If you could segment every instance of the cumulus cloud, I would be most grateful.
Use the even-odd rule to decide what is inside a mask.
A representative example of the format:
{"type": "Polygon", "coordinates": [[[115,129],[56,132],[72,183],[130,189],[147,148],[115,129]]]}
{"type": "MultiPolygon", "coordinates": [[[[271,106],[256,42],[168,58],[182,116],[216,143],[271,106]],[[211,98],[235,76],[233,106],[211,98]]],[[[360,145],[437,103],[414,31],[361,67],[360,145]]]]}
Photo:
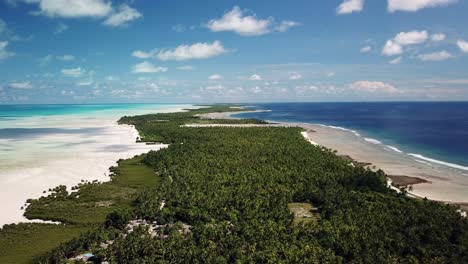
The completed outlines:
{"type": "Polygon", "coordinates": [[[215,19],[210,20],[205,26],[213,32],[232,31],[240,35],[247,36],[255,36],[262,35],[270,33],[275,30],[280,32],[284,32],[288,30],[292,27],[299,26],[300,23],[293,21],[282,21],[275,28],[275,23],[274,18],[270,17],[265,19],[258,18],[255,14],[249,15],[245,13],[248,13],[237,6],[234,6],[233,9],[224,14],[221,18],[215,19]]]}
{"type": "Polygon", "coordinates": [[[411,12],[415,12],[421,9],[425,8],[441,6],[449,5],[450,4],[455,3],[459,0],[388,0],[388,11],[391,12],[402,11],[411,12]]]}
{"type": "Polygon", "coordinates": [[[265,19],[261,19],[257,18],[255,14],[253,15],[245,15],[245,12],[235,5],[232,10],[224,14],[224,16],[219,19],[213,19],[208,22],[206,26],[212,31],[214,32],[229,31],[233,31],[241,35],[261,35],[266,34],[270,32],[270,26],[274,23],[272,18],[265,19]]]}
{"type": "Polygon", "coordinates": [[[111,2],[103,0],[26,0],[23,2],[37,4],[39,9],[38,14],[45,15],[51,17],[65,17],[69,18],[88,17],[104,17],[109,15],[112,11],[112,7],[111,2]]]}
{"type": "Polygon", "coordinates": [[[428,35],[427,31],[412,31],[408,32],[402,32],[398,33],[395,37],[395,42],[399,44],[404,46],[407,45],[412,45],[419,44],[424,42],[428,39],[428,35]]]}
{"type": "Polygon", "coordinates": [[[366,53],[372,50],[372,47],[368,46],[365,46],[361,48],[360,51],[362,53],[366,53]]]}
{"type": "Polygon", "coordinates": [[[209,80],[218,80],[222,79],[222,76],[218,74],[214,74],[214,75],[209,76],[209,80]]]}
{"type": "Polygon", "coordinates": [[[120,6],[118,10],[112,13],[103,23],[105,25],[113,27],[123,26],[128,24],[131,21],[138,19],[142,17],[142,14],[135,9],[125,4],[124,4],[120,6]]]}
{"type": "Polygon", "coordinates": [[[298,80],[302,78],[302,75],[298,73],[291,73],[289,77],[290,80],[298,80]]]}
{"type": "Polygon", "coordinates": [[[224,47],[220,41],[215,41],[212,43],[197,43],[190,45],[181,45],[173,49],[164,49],[160,51],[155,57],[159,59],[165,61],[171,60],[180,61],[195,59],[205,59],[220,55],[229,51],[224,48],[224,47]]]}
{"type": "Polygon", "coordinates": [[[8,51],[7,48],[9,44],[9,42],[7,41],[0,41],[0,60],[3,60],[15,55],[15,53],[8,51]]]}
{"type": "Polygon", "coordinates": [[[398,55],[403,53],[403,47],[409,45],[413,45],[420,44],[426,41],[429,37],[427,31],[411,31],[407,32],[401,32],[396,35],[393,39],[387,41],[385,45],[382,50],[382,54],[389,56],[398,55]]]}
{"type": "Polygon", "coordinates": [[[438,34],[432,34],[431,36],[431,40],[434,42],[439,42],[445,40],[446,36],[447,35],[440,33],[436,33],[438,34]]]}
{"type": "Polygon", "coordinates": [[[457,45],[462,52],[464,53],[468,53],[468,42],[463,40],[458,40],[457,43],[457,45]]]}
{"type": "Polygon", "coordinates": [[[132,67],[132,72],[135,73],[154,73],[165,72],[169,69],[165,67],[156,66],[149,62],[145,61],[144,62],[137,64],[132,67]]]}
{"type": "Polygon", "coordinates": [[[423,61],[441,61],[449,59],[453,57],[454,56],[450,53],[444,50],[442,51],[424,54],[419,55],[418,58],[423,61]]]}
{"type": "Polygon", "coordinates": [[[391,56],[398,55],[403,53],[403,47],[399,44],[392,40],[388,40],[384,46],[382,50],[382,54],[384,55],[391,56]]]}
{"type": "Polygon", "coordinates": [[[401,56],[394,59],[389,61],[389,64],[394,64],[392,65],[400,64],[402,61],[402,57],[401,56]]]}
{"type": "Polygon", "coordinates": [[[364,4],[364,0],[346,0],[340,4],[337,8],[336,10],[337,14],[350,14],[354,12],[361,12],[363,9],[364,4]]]}
{"type": "Polygon", "coordinates": [[[141,59],[146,59],[151,58],[156,56],[157,52],[157,50],[149,51],[150,52],[146,52],[139,50],[135,50],[137,51],[132,52],[132,56],[141,59]]]}
{"type": "Polygon", "coordinates": [[[29,89],[33,88],[33,85],[29,82],[14,82],[9,84],[9,87],[16,89],[29,89]]]}
{"type": "Polygon", "coordinates": [[[254,74],[250,76],[249,79],[249,80],[256,81],[262,80],[262,77],[261,76],[257,74],[254,74]]]}
{"type": "MultiPolygon", "coordinates": [[[[105,25],[115,27],[126,25],[131,21],[142,17],[142,14],[135,9],[125,4],[120,5],[118,8],[114,8],[111,1],[107,0],[17,0],[25,3],[37,5],[38,9],[32,13],[36,15],[42,15],[50,17],[77,18],[87,17],[94,18],[106,18],[103,23],[105,25]]],[[[54,34],[59,34],[68,29],[68,26],[64,24],[59,24],[59,26],[55,29],[54,34]]]]}
{"type": "Polygon", "coordinates": [[[83,69],[81,69],[81,67],[77,67],[79,68],[63,69],[61,70],[62,74],[68,77],[69,77],[77,78],[82,76],[87,72],[83,69]]]}
{"type": "Polygon", "coordinates": [[[395,93],[399,92],[399,90],[390,84],[378,81],[358,81],[349,85],[350,88],[357,91],[368,92],[372,92],[372,93],[376,92],[391,93],[395,93]]]}

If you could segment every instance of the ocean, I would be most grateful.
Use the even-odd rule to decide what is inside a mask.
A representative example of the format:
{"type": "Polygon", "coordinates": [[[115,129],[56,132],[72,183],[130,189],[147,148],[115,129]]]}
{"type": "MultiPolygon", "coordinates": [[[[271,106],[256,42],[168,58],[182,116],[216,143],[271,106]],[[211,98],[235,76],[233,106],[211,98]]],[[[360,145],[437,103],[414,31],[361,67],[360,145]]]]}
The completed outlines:
{"type": "Polygon", "coordinates": [[[145,104],[110,104],[108,105],[0,105],[0,202],[0,211],[0,226],[25,220],[20,209],[28,198],[36,198],[41,196],[44,190],[60,185],[74,186],[82,180],[94,180],[105,181],[109,180],[108,168],[115,165],[117,160],[123,158],[130,158],[136,155],[159,149],[164,146],[136,143],[137,131],[131,126],[117,124],[117,120],[124,115],[136,115],[163,112],[173,112],[192,107],[191,105],[145,104]]]}
{"type": "Polygon", "coordinates": [[[362,137],[371,144],[377,144],[411,156],[418,160],[443,165],[462,170],[468,170],[468,102],[398,102],[364,103],[269,103],[248,105],[252,107],[269,111],[239,114],[235,117],[254,118],[275,121],[311,123],[335,127],[336,129],[347,130],[362,137]]]}

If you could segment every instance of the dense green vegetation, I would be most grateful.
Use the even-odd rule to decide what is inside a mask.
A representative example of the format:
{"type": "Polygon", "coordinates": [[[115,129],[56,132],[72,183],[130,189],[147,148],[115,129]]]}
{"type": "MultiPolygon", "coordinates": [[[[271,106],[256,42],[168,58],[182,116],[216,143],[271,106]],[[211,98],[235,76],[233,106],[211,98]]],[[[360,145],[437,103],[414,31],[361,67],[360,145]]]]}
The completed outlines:
{"type": "Polygon", "coordinates": [[[17,263],[29,263],[32,259],[49,251],[57,247],[61,243],[68,241],[73,238],[78,236],[83,232],[89,229],[88,227],[77,225],[61,225],[39,224],[19,224],[17,225],[8,225],[3,228],[0,233],[0,263],[4,264],[17,263]]]}
{"type": "MultiPolygon", "coordinates": [[[[153,168],[161,180],[156,187],[139,193],[133,205],[132,218],[142,218],[162,225],[169,224],[164,232],[169,236],[162,238],[153,238],[143,228],[125,236],[116,234],[129,217],[128,212],[112,214],[113,224],[99,230],[100,237],[113,237],[113,244],[104,249],[93,249],[99,258],[118,263],[179,263],[189,261],[193,263],[230,263],[234,262],[287,263],[460,263],[468,262],[468,223],[450,206],[429,201],[412,199],[387,189],[383,173],[349,166],[349,162],[338,157],[329,150],[313,146],[301,137],[299,128],[185,128],[183,124],[199,122],[194,116],[214,108],[174,114],[161,114],[122,118],[121,122],[135,125],[142,135],[142,140],[172,143],[168,149],[148,153],[143,161],[153,168]],[[292,203],[309,203],[320,208],[317,221],[297,222],[287,206],[292,203]],[[191,233],[183,234],[175,223],[191,225],[191,233]]],[[[51,261],[56,261],[67,254],[70,247],[66,245],[55,251],[51,261]]],[[[88,245],[93,239],[81,237],[88,245]]]]}
{"type": "Polygon", "coordinates": [[[31,203],[24,215],[31,219],[59,221],[67,224],[63,225],[47,224],[28,224],[8,225],[0,230],[0,263],[29,263],[35,258],[45,254],[62,243],[68,241],[86,231],[95,229],[105,222],[107,215],[115,211],[123,212],[130,207],[138,192],[144,189],[156,186],[159,180],[153,169],[141,163],[144,156],[139,156],[132,159],[118,161],[119,166],[111,168],[112,174],[112,181],[104,183],[91,182],[84,182],[73,188],[74,192],[68,193],[64,185],[53,189],[47,197],[43,197],[37,200],[30,200],[31,203]]]}
{"type": "Polygon", "coordinates": [[[89,182],[79,184],[76,188],[77,192],[68,193],[65,186],[60,186],[54,189],[50,195],[36,200],[30,200],[31,204],[26,209],[25,216],[30,219],[36,219],[56,221],[72,224],[101,224],[105,219],[108,214],[116,210],[130,208],[132,202],[135,198],[135,193],[140,189],[156,185],[159,178],[155,176],[154,170],[147,166],[142,166],[141,162],[144,156],[119,161],[119,167],[111,168],[112,176],[112,181],[103,183],[89,182]]]}
{"type": "MultiPolygon", "coordinates": [[[[125,192],[125,188],[131,188],[135,191],[125,200],[119,190],[111,200],[95,193],[106,184],[95,184],[91,201],[114,201],[107,209],[116,211],[93,221],[103,223],[100,227],[57,248],[40,259],[44,263],[60,263],[79,252],[92,251],[96,256],[96,261],[106,260],[112,263],[468,263],[468,221],[458,214],[455,207],[425,200],[412,199],[387,188],[384,173],[351,166],[348,161],[336,156],[332,151],[309,144],[300,134],[300,128],[187,128],[180,125],[201,122],[221,123],[221,120],[201,120],[195,115],[216,111],[229,111],[229,107],[218,106],[181,113],[148,115],[122,118],[119,122],[134,125],[140,132],[142,141],[170,143],[169,148],[146,154],[141,162],[152,168],[146,176],[138,176],[148,180],[148,186],[134,176],[119,183],[115,178],[112,182],[125,192]],[[130,219],[144,219],[162,226],[160,233],[149,233],[145,227],[137,228],[131,234],[124,231],[130,219]],[[297,221],[291,211],[291,205],[310,204],[319,209],[313,213],[313,221],[297,221]],[[190,232],[182,232],[182,224],[190,225],[190,232]],[[100,243],[112,241],[104,246],[100,243]]],[[[35,202],[29,213],[51,206],[60,210],[58,204],[81,199],[68,195],[44,198],[35,202]]],[[[65,214],[63,221],[78,223],[84,221],[72,214],[65,214]]],[[[255,120],[224,120],[223,123],[259,123],[255,120]]],[[[52,210],[43,214],[54,220],[52,210]]],[[[83,208],[89,206],[85,197],[83,208]]]]}

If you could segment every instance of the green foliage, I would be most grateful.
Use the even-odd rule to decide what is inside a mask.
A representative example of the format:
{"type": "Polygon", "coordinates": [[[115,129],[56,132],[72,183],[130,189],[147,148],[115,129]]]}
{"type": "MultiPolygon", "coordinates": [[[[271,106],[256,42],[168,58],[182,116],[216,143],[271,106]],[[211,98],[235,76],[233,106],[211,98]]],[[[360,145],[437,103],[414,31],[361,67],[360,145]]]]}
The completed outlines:
{"type": "Polygon", "coordinates": [[[128,210],[118,210],[120,211],[115,211],[107,215],[105,225],[106,228],[113,228],[122,230],[126,227],[128,223],[132,218],[132,213],[128,210]]]}
{"type": "Polygon", "coordinates": [[[25,212],[25,216],[30,219],[36,219],[58,221],[65,223],[78,224],[100,224],[104,222],[108,214],[117,210],[130,208],[138,189],[142,189],[156,186],[158,182],[158,178],[150,167],[146,166],[141,163],[143,156],[139,156],[132,159],[119,161],[119,166],[111,168],[112,174],[112,181],[103,183],[92,182],[81,183],[75,188],[76,192],[69,194],[66,190],[65,186],[60,186],[52,190],[53,192],[47,196],[31,201],[25,212]]]}
{"type": "MultiPolygon", "coordinates": [[[[424,200],[411,199],[387,188],[385,174],[351,166],[348,161],[336,156],[331,150],[311,145],[300,134],[301,129],[272,127],[256,128],[188,128],[180,125],[201,122],[224,122],[219,120],[201,120],[195,115],[216,111],[222,112],[232,110],[226,105],[180,113],[123,117],[119,122],[135,125],[144,141],[157,141],[171,144],[169,148],[147,154],[142,161],[152,169],[147,179],[156,178],[149,189],[128,180],[114,178],[112,184],[120,187],[134,186],[132,211],[115,212],[109,215],[105,226],[61,246],[42,259],[48,263],[59,263],[72,254],[85,250],[92,250],[99,259],[117,263],[413,263],[468,263],[468,222],[457,213],[454,207],[424,200]],[[132,233],[124,235],[122,229],[130,216],[141,218],[163,225],[164,237],[149,235],[147,228],[138,228],[132,233]],[[312,204],[318,208],[313,221],[294,221],[294,214],[287,208],[293,204],[312,204]],[[190,233],[181,232],[180,223],[190,225],[190,233]],[[107,247],[100,247],[100,243],[109,240],[114,242],[107,247]]],[[[225,123],[261,123],[255,120],[230,120],[225,123]]],[[[51,200],[63,201],[71,196],[62,194],[51,200]]],[[[115,169],[117,175],[125,170],[115,169]]]]}
{"type": "Polygon", "coordinates": [[[81,226],[65,225],[43,224],[22,224],[14,225],[5,225],[0,231],[0,263],[8,264],[19,263],[29,263],[34,257],[44,254],[60,245],[60,244],[69,240],[83,232],[89,230],[89,227],[81,226]]]}
{"type": "Polygon", "coordinates": [[[0,230],[0,263],[28,263],[35,257],[45,255],[33,263],[62,263],[66,258],[84,250],[89,250],[95,245],[94,241],[104,240],[112,236],[111,228],[122,228],[131,216],[130,208],[134,199],[139,190],[156,187],[159,179],[151,168],[141,163],[143,156],[138,156],[132,159],[119,161],[119,166],[112,168],[112,181],[104,183],[90,182],[84,182],[73,188],[76,192],[69,193],[64,186],[59,186],[50,190],[52,192],[47,196],[36,200],[30,199],[30,204],[25,213],[28,218],[59,221],[63,223],[71,223],[66,225],[24,224],[7,226],[0,230]],[[101,229],[88,233],[80,237],[80,233],[89,230],[93,230],[104,222],[108,228],[104,233],[101,229]],[[70,242],[60,245],[61,242],[70,241],[70,242]],[[51,254],[45,254],[55,248],[51,254]],[[71,240],[74,236],[79,238],[71,240]]]}

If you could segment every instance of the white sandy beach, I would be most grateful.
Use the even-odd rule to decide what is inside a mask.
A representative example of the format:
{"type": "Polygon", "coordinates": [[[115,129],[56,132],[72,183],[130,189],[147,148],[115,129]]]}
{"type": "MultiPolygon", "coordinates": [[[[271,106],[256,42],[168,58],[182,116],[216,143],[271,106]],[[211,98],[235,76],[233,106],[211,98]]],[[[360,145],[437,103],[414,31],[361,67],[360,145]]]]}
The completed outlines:
{"type": "MultiPolygon", "coordinates": [[[[423,179],[429,182],[412,185],[413,189],[412,194],[419,197],[426,197],[432,200],[441,201],[451,203],[462,204],[466,207],[468,203],[468,171],[462,167],[458,168],[447,166],[441,163],[431,162],[424,158],[414,155],[405,153],[391,146],[387,146],[376,140],[363,137],[356,131],[335,127],[302,123],[279,123],[279,125],[297,126],[302,127],[306,130],[303,134],[312,144],[317,144],[337,151],[339,155],[343,155],[348,156],[359,162],[365,162],[372,163],[371,167],[384,170],[387,175],[407,176],[423,179]]],[[[225,118],[238,119],[231,116],[233,115],[246,112],[231,112],[229,113],[216,113],[204,115],[203,118],[221,119],[225,118]]]]}
{"type": "Polygon", "coordinates": [[[115,122],[123,115],[139,114],[161,112],[173,112],[180,111],[187,106],[173,106],[166,109],[157,109],[145,111],[125,113],[114,113],[102,115],[82,115],[48,116],[15,120],[13,124],[2,124],[2,126],[22,128],[55,128],[57,132],[20,137],[13,139],[0,139],[0,145],[9,147],[8,155],[0,156],[0,198],[1,204],[0,225],[29,221],[22,216],[24,211],[20,209],[29,198],[37,198],[43,195],[43,191],[59,185],[76,186],[81,180],[94,181],[109,181],[109,167],[116,165],[116,160],[129,158],[153,150],[159,150],[167,145],[147,145],[143,143],[135,143],[138,133],[134,127],[126,125],[119,125],[115,122]]]}

